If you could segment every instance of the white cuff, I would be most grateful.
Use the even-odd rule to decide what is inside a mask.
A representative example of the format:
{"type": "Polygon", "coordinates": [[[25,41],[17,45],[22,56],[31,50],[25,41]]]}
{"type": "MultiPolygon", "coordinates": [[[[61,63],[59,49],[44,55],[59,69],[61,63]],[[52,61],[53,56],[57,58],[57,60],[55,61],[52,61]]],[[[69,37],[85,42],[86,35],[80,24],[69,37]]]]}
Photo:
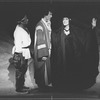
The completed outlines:
{"type": "Polygon", "coordinates": [[[40,44],[42,45],[38,45],[37,48],[38,49],[46,48],[46,44],[40,44]]]}

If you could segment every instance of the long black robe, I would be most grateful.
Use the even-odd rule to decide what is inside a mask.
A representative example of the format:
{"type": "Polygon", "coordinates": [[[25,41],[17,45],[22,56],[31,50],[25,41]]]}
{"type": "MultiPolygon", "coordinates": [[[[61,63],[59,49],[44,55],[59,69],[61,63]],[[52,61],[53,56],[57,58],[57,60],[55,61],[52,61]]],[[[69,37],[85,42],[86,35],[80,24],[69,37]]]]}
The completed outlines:
{"type": "Polygon", "coordinates": [[[81,90],[86,89],[90,87],[95,83],[96,77],[98,75],[98,71],[99,57],[98,46],[95,31],[95,29],[92,30],[91,28],[87,30],[82,30],[82,29],[71,25],[70,28],[70,34],[67,36],[66,37],[62,35],[63,33],[63,28],[60,29],[54,33],[52,33],[52,42],[51,59],[51,65],[52,79],[52,83],[53,87],[58,89],[73,90],[81,90]],[[65,51],[64,49],[65,47],[65,51]]]}

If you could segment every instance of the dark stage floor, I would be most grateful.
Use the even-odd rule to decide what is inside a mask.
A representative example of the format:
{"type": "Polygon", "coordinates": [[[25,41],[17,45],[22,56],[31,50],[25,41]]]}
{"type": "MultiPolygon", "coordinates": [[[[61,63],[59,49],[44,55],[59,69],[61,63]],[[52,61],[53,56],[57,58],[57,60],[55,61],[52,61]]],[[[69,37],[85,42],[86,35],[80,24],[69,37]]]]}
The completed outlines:
{"type": "Polygon", "coordinates": [[[49,88],[49,90],[45,90],[45,91],[43,90],[41,91],[40,92],[38,88],[34,89],[32,89],[28,92],[30,93],[24,94],[16,93],[14,89],[15,88],[7,88],[9,89],[5,88],[7,89],[2,88],[1,90],[0,88],[0,100],[100,100],[100,92],[99,92],[92,90],[77,92],[63,92],[53,91],[52,88],[49,88]]]}

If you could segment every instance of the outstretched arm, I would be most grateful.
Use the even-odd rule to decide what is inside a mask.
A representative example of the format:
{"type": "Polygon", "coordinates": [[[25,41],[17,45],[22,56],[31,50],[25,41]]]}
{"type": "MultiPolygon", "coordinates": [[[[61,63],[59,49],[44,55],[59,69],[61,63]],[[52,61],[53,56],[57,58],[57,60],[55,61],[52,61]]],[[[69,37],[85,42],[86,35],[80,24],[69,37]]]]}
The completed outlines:
{"type": "Polygon", "coordinates": [[[94,18],[92,20],[92,29],[97,26],[96,25],[97,20],[98,19],[94,18]]]}

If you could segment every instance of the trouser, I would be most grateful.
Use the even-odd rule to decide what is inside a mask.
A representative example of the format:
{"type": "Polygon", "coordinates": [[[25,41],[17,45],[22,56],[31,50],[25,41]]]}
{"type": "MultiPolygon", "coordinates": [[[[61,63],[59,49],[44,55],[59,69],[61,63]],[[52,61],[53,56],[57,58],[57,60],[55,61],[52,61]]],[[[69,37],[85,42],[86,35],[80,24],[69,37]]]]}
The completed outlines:
{"type": "MultiPolygon", "coordinates": [[[[15,64],[16,64],[15,69],[16,67],[16,72],[15,76],[16,80],[16,85],[15,83],[16,90],[20,90],[23,89],[24,84],[25,80],[25,75],[27,70],[28,64],[27,66],[28,60],[26,59],[21,55],[20,54],[19,58],[15,64]]],[[[18,55],[19,55],[19,54],[18,53],[18,55]]]]}
{"type": "Polygon", "coordinates": [[[36,68],[35,71],[35,76],[34,74],[36,85],[37,83],[38,87],[44,87],[45,85],[44,73],[45,71],[45,64],[43,64],[40,68],[36,68]]]}
{"type": "Polygon", "coordinates": [[[38,87],[42,87],[41,88],[50,84],[51,82],[51,76],[50,72],[51,74],[50,69],[50,61],[49,60],[51,59],[47,59],[46,61],[38,66],[34,66],[38,68],[35,68],[35,76],[34,74],[36,83],[38,86],[38,87]]]}

